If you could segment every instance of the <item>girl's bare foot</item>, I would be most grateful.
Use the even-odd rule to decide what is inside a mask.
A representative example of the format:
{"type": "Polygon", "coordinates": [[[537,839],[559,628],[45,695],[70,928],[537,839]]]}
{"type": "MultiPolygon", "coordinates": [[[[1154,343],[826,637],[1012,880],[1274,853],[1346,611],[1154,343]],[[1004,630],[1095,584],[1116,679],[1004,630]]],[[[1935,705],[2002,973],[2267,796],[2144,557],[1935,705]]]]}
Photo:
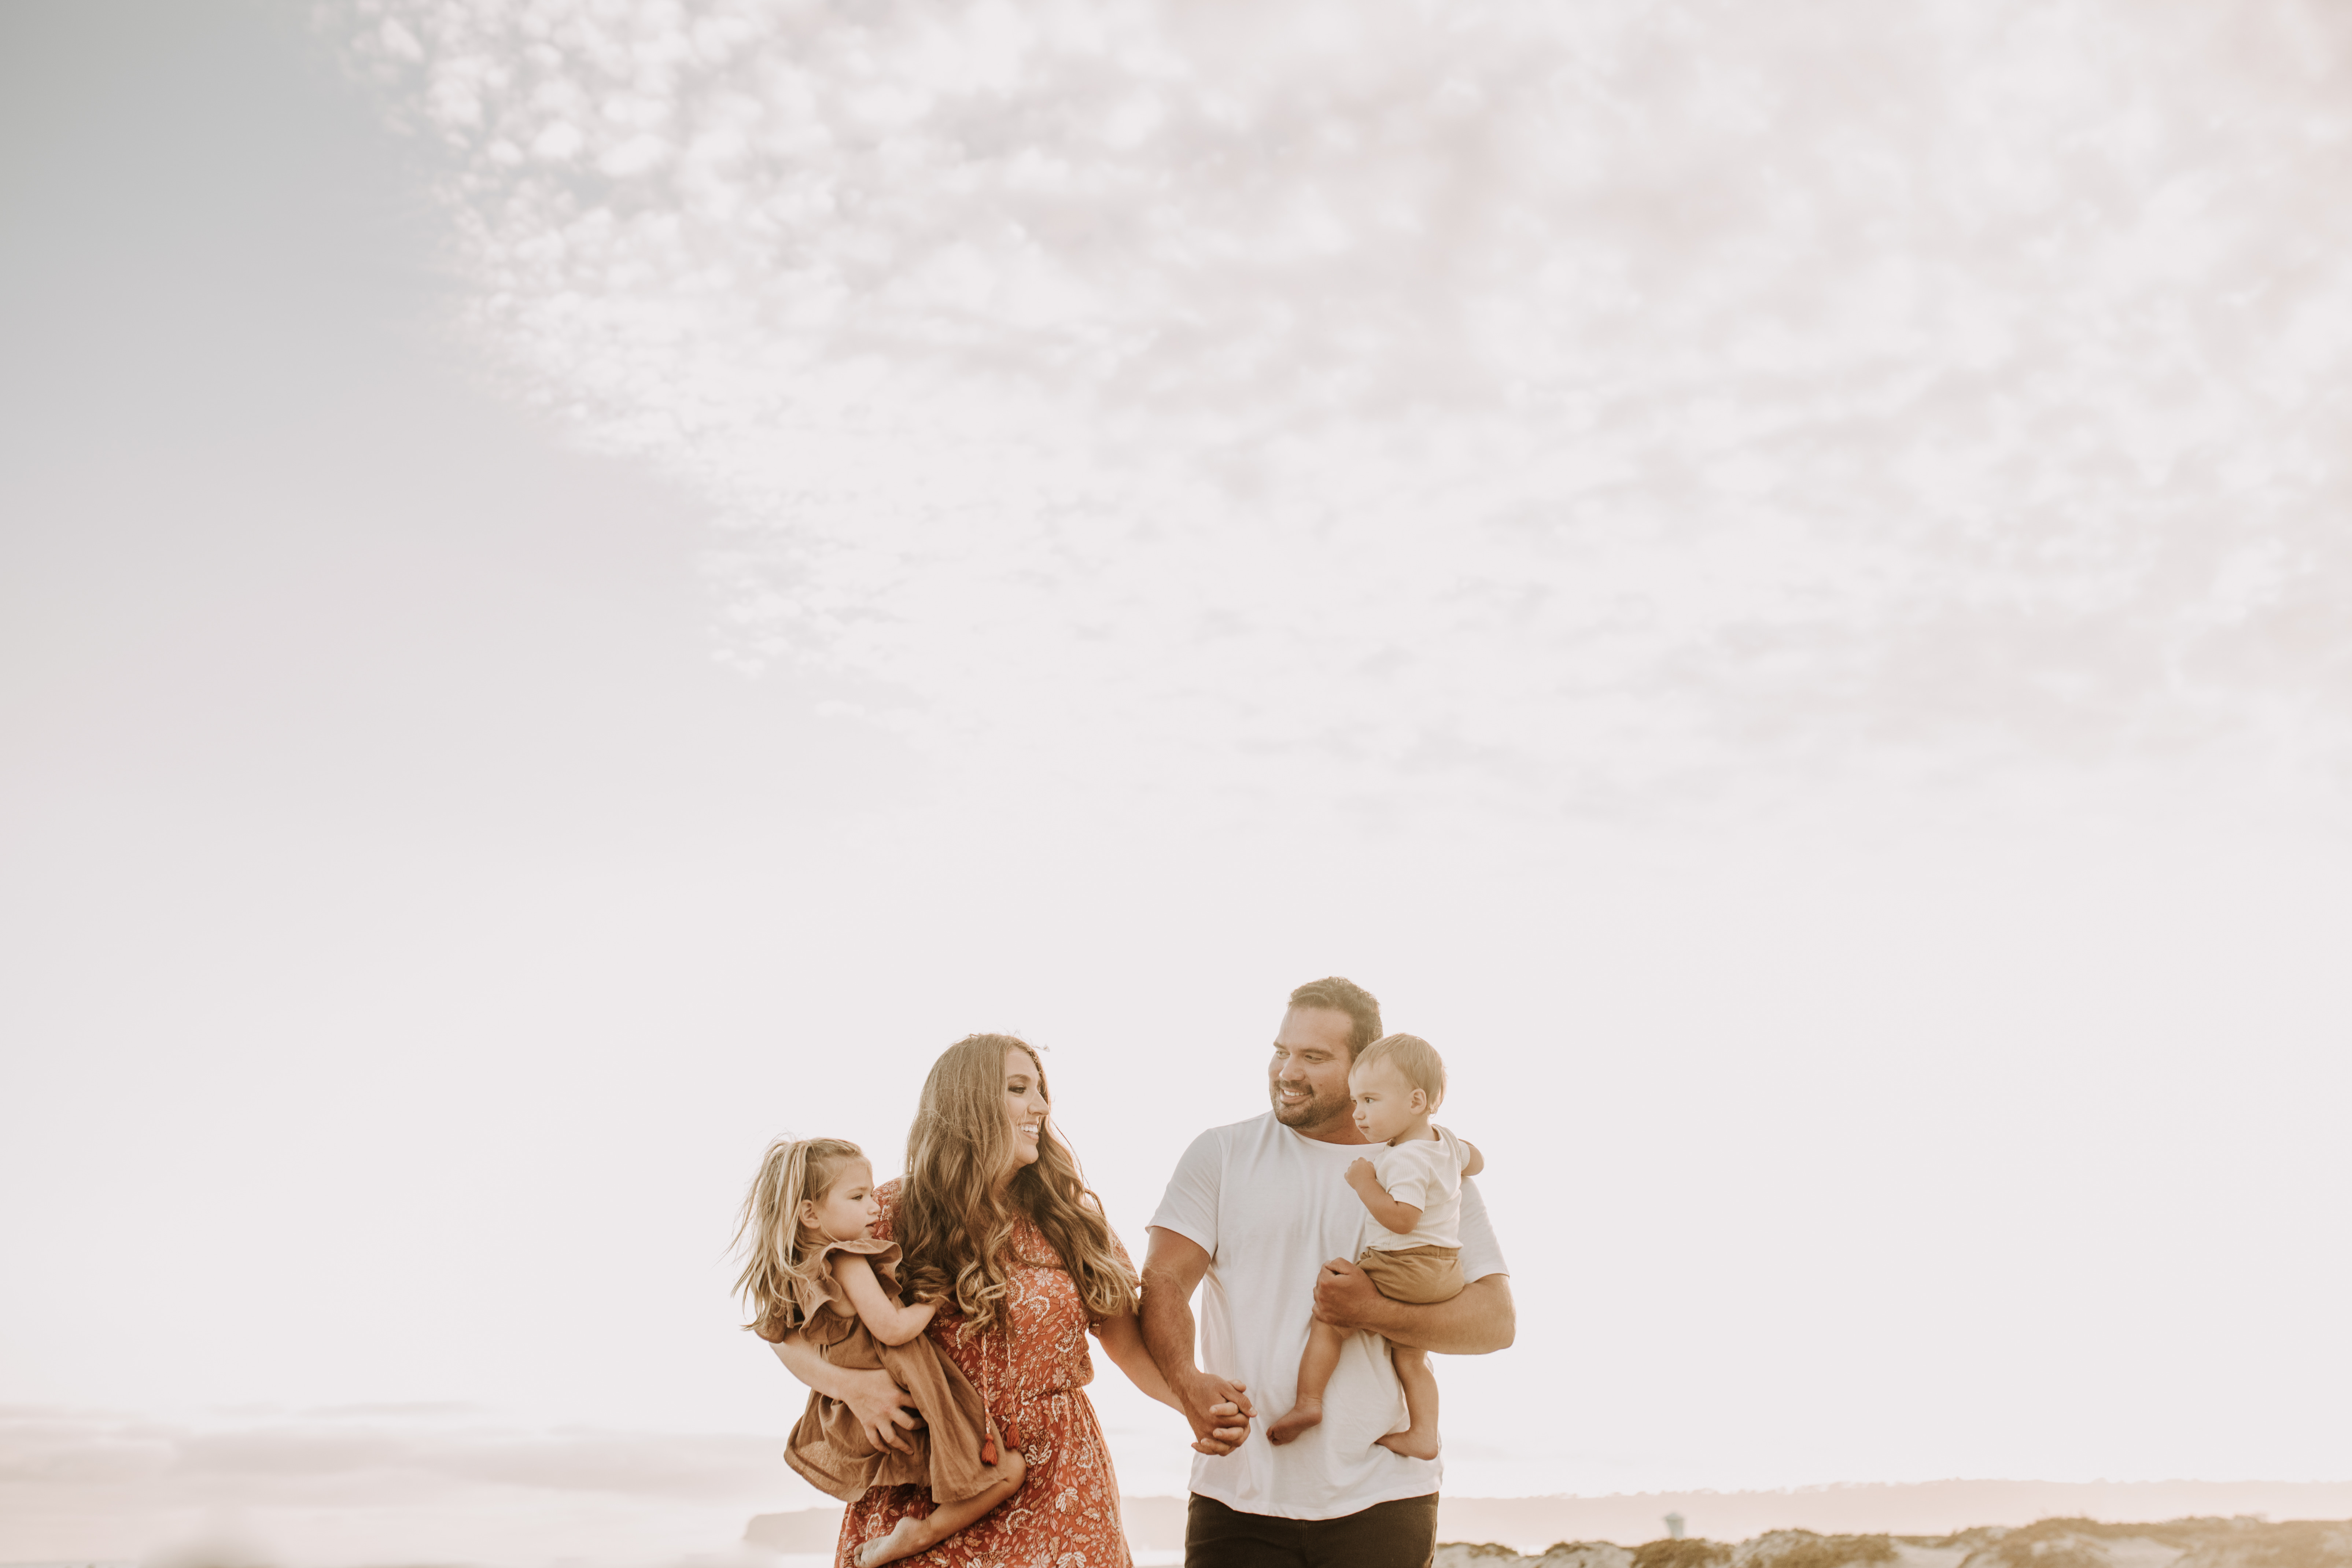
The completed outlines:
{"type": "Polygon", "coordinates": [[[1439,1436],[1434,1430],[1424,1432],[1414,1426],[1402,1431],[1390,1434],[1376,1440],[1376,1444],[1405,1457],[1422,1459],[1433,1459],[1438,1457],[1442,1447],[1439,1436]]]}
{"type": "Polygon", "coordinates": [[[861,1543],[854,1558],[857,1568],[873,1568],[900,1560],[925,1549],[933,1542],[927,1539],[926,1520],[901,1519],[887,1535],[861,1543]]]}
{"type": "Polygon", "coordinates": [[[1268,1442],[1276,1445],[1286,1444],[1323,1420],[1323,1401],[1319,1398],[1300,1398],[1291,1410],[1270,1426],[1267,1430],[1268,1442]]]}

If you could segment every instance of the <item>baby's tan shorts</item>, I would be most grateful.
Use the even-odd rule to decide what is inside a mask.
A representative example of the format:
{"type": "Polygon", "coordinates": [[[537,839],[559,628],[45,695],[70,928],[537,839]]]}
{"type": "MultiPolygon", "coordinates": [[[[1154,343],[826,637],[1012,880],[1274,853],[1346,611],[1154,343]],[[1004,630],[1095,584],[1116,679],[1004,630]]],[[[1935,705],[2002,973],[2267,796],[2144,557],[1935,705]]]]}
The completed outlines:
{"type": "Polygon", "coordinates": [[[1459,1266],[1459,1247],[1421,1246],[1398,1249],[1363,1248],[1356,1261],[1387,1299],[1411,1304],[1430,1304],[1451,1300],[1467,1287],[1459,1266]]]}

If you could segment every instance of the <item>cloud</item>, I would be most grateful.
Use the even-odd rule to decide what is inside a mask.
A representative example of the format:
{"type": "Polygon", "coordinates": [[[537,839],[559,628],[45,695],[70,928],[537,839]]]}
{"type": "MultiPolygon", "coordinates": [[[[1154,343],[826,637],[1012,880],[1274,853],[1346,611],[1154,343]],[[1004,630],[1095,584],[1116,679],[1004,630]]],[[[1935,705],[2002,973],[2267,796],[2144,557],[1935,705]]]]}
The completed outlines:
{"type": "Polygon", "coordinates": [[[450,160],[446,195],[477,328],[526,395],[592,440],[688,475],[722,512],[725,643],[732,658],[824,671],[854,706],[950,752],[1063,758],[1105,780],[1364,798],[1588,802],[1748,768],[2110,761],[2238,751],[2293,768],[2336,756],[2352,678],[2344,383],[2352,364],[2352,132],[2343,18],[2306,4],[1804,5],[1002,4],[352,0],[353,54],[450,160]]]}

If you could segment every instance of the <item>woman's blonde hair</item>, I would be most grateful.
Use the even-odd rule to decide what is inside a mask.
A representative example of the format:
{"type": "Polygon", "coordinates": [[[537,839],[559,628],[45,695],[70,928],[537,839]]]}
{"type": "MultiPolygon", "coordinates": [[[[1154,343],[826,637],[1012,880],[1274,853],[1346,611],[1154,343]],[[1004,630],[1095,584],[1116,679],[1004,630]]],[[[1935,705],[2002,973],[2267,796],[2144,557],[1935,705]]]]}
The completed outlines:
{"type": "Polygon", "coordinates": [[[1010,1288],[1006,1274],[1016,1216],[1027,1216],[1045,1236],[1075,1283],[1087,1316],[1095,1320],[1133,1311],[1138,1300],[1136,1274],[1120,1256],[1098,1198],[1086,1185],[1076,1162],[1048,1124],[1040,1133],[1038,1160],[1019,1169],[1000,1197],[996,1180],[1013,1161],[1013,1136],[1004,1104],[1004,1058],[1013,1047],[1028,1054],[1041,1094],[1051,1100],[1035,1047],[1013,1036],[986,1034],[967,1037],[940,1055],[925,1081],[908,1140],[906,1173],[893,1233],[903,1247],[908,1300],[943,1300],[964,1317],[968,1332],[992,1327],[1010,1288]]]}
{"type": "Polygon", "coordinates": [[[866,1159],[859,1146],[840,1139],[780,1140],[771,1142],[742,1205],[734,1246],[743,1251],[747,1261],[734,1289],[753,1316],[745,1327],[771,1342],[781,1342],[804,1320],[793,1286],[814,1287],[825,1268],[824,1247],[805,1246],[798,1214],[803,1200],[821,1200],[850,1162],[866,1159]]]}

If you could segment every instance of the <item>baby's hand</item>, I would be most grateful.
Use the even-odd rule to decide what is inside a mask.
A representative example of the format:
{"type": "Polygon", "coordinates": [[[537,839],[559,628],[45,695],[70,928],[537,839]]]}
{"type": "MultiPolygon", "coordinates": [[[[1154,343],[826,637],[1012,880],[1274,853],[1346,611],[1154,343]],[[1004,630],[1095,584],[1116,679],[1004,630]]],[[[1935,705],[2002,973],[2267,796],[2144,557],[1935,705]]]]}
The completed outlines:
{"type": "Polygon", "coordinates": [[[1368,1185],[1378,1186],[1376,1168],[1370,1160],[1360,1157],[1352,1162],[1346,1170],[1344,1179],[1351,1187],[1360,1190],[1368,1185]]]}

